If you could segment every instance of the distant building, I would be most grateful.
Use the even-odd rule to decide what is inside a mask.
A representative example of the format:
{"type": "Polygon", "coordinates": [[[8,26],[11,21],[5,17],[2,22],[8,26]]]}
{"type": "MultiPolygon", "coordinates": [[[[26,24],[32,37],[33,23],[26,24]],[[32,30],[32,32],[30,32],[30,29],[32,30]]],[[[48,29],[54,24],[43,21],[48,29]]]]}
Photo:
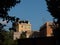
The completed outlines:
{"type": "Polygon", "coordinates": [[[13,37],[15,41],[16,38],[19,39],[22,32],[26,32],[26,38],[30,38],[29,37],[31,33],[31,25],[29,21],[20,21],[13,23],[13,28],[15,29],[13,37]]]}
{"type": "Polygon", "coordinates": [[[28,31],[31,31],[31,25],[29,21],[18,21],[20,22],[16,22],[14,26],[14,27],[16,30],[16,32],[28,31]]]}
{"type": "Polygon", "coordinates": [[[46,22],[42,27],[41,25],[40,32],[40,37],[49,37],[53,36],[53,28],[52,27],[54,23],[50,22],[46,22]]]}

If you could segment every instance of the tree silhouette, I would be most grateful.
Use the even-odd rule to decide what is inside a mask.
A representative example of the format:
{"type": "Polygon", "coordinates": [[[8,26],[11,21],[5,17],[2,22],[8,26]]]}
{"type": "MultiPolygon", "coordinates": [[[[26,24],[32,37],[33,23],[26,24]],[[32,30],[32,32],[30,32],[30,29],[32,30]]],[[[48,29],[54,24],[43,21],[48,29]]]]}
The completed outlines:
{"type": "MultiPolygon", "coordinates": [[[[8,23],[10,20],[12,23],[18,20],[20,18],[12,17],[14,16],[9,16],[8,11],[10,11],[10,10],[13,6],[14,8],[16,4],[20,3],[20,0],[0,0],[0,18],[4,20],[2,21],[6,21],[8,23]]],[[[1,24],[0,26],[1,28],[1,24]]]]}
{"type": "Polygon", "coordinates": [[[54,22],[55,25],[53,29],[54,37],[56,37],[57,41],[58,39],[58,44],[60,44],[59,42],[60,38],[59,34],[60,36],[60,0],[46,0],[48,10],[54,18],[53,22],[54,22]],[[57,21],[54,20],[57,19],[57,21]],[[57,25],[58,23],[58,27],[57,25]],[[56,26],[57,26],[57,27],[56,28],[56,26]]]}
{"type": "Polygon", "coordinates": [[[47,6],[48,10],[54,18],[60,18],[59,16],[60,14],[60,0],[46,0],[48,7],[47,6]]]}
{"type": "Polygon", "coordinates": [[[4,20],[2,21],[7,20],[8,23],[10,20],[14,21],[15,19],[16,18],[8,15],[8,10],[9,12],[12,7],[15,7],[16,4],[20,2],[20,0],[0,0],[0,18],[2,18],[4,20]]]}
{"type": "MultiPolygon", "coordinates": [[[[8,24],[10,20],[12,23],[19,20],[20,19],[9,15],[8,12],[8,10],[9,12],[12,7],[15,7],[16,4],[20,3],[20,0],[0,0],[0,19],[2,19],[2,21],[6,21],[8,24]]],[[[6,35],[4,34],[8,32],[5,32],[5,31],[4,27],[7,26],[1,23],[0,24],[0,45],[3,45],[3,40],[7,38],[5,38],[6,35]]]]}
{"type": "Polygon", "coordinates": [[[26,33],[28,32],[24,31],[26,32],[22,32],[20,38],[21,39],[27,38],[26,37],[26,33]]]}

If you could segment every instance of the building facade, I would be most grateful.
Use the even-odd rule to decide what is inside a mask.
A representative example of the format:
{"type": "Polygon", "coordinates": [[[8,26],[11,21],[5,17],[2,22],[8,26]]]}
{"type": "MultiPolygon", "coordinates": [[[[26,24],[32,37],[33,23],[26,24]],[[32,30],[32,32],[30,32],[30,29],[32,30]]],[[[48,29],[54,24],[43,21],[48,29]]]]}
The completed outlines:
{"type": "Polygon", "coordinates": [[[13,35],[13,40],[20,39],[21,33],[22,32],[14,32],[13,35]]]}
{"type": "Polygon", "coordinates": [[[29,37],[31,33],[31,25],[29,21],[18,21],[20,22],[15,22],[13,26],[13,27],[15,30],[13,37],[15,39],[13,40],[18,39],[19,39],[22,33],[22,32],[26,32],[26,38],[30,38],[29,37]]]}
{"type": "Polygon", "coordinates": [[[41,25],[40,32],[40,37],[49,37],[53,36],[53,27],[52,29],[53,23],[51,22],[46,22],[42,27],[41,25]]]}
{"type": "Polygon", "coordinates": [[[14,27],[16,30],[16,32],[28,31],[31,31],[31,26],[30,22],[26,21],[19,21],[18,23],[14,23],[17,25],[14,27]]]}

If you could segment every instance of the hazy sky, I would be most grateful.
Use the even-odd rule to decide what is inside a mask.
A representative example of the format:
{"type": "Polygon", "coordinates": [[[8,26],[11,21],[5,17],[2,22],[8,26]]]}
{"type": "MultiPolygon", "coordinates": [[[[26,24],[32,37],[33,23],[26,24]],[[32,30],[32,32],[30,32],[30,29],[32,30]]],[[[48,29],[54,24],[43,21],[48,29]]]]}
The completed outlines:
{"type": "Polygon", "coordinates": [[[32,26],[32,30],[39,30],[39,29],[42,25],[43,24],[46,22],[51,21],[52,21],[52,17],[48,11],[47,10],[47,6],[45,0],[21,0],[21,3],[17,5],[10,10],[9,15],[15,16],[20,18],[22,20],[27,20],[31,22],[32,26]]]}

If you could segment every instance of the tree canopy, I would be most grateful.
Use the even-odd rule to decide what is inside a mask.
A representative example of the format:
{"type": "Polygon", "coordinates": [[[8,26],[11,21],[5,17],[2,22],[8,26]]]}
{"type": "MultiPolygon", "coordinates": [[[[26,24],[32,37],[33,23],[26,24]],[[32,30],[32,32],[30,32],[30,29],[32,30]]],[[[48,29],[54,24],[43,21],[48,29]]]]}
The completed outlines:
{"type": "Polygon", "coordinates": [[[48,6],[47,5],[48,10],[54,18],[60,18],[59,15],[60,17],[60,0],[46,0],[46,2],[48,6]]]}
{"type": "MultiPolygon", "coordinates": [[[[14,17],[9,15],[8,12],[8,10],[9,12],[12,7],[15,7],[16,4],[20,3],[20,0],[0,0],[0,19],[2,19],[2,21],[6,21],[8,24],[10,20],[13,24],[14,21],[18,21],[19,19],[20,18],[16,18],[14,17]]],[[[14,44],[15,45],[16,44],[12,38],[13,37],[11,33],[13,32],[5,31],[7,30],[3,28],[7,25],[5,25],[1,23],[0,24],[0,45],[13,45],[14,44]]]]}
{"type": "Polygon", "coordinates": [[[7,20],[8,23],[11,19],[12,20],[14,21],[15,17],[9,16],[8,11],[10,11],[10,10],[13,6],[14,8],[16,4],[20,3],[20,0],[0,0],[0,18],[4,19],[2,20],[7,20]]]}

